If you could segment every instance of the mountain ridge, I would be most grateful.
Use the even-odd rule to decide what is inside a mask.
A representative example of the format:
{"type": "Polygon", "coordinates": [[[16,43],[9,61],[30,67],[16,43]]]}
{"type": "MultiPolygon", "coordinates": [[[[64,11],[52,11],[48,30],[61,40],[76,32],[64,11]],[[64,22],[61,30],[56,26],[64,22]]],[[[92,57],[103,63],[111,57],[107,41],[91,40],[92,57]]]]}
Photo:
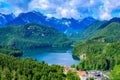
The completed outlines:
{"type": "Polygon", "coordinates": [[[85,29],[90,25],[95,22],[99,20],[97,20],[91,17],[87,17],[81,20],[77,20],[73,18],[64,18],[58,19],[53,17],[49,18],[48,17],[44,15],[39,12],[35,11],[29,11],[31,12],[23,13],[19,14],[14,20],[8,22],[8,24],[7,22],[5,26],[9,26],[12,25],[16,26],[21,25],[28,23],[34,23],[46,25],[50,26],[55,28],[61,32],[65,33],[65,34],[69,35],[75,32],[76,34],[76,32],[80,32],[85,29]]]}
{"type": "Polygon", "coordinates": [[[101,29],[113,22],[117,22],[120,23],[120,18],[119,17],[115,17],[111,19],[107,22],[99,27],[99,29],[101,29]]]}
{"type": "Polygon", "coordinates": [[[7,15],[5,14],[0,13],[0,27],[5,26],[5,24],[6,24],[11,21],[15,19],[15,15],[12,13],[7,15]]]}

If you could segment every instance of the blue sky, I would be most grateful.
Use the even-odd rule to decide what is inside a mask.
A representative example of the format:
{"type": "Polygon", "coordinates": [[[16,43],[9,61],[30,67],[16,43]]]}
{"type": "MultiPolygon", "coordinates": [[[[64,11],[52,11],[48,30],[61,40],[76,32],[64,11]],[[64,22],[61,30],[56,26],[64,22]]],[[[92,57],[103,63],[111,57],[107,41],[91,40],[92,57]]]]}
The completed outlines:
{"type": "Polygon", "coordinates": [[[26,12],[30,11],[35,10],[42,12],[43,14],[49,16],[47,17],[52,17],[61,18],[63,17],[68,18],[72,18],[70,17],[77,19],[81,19],[85,17],[91,16],[95,18],[104,20],[111,19],[113,17],[120,17],[120,0],[0,0],[0,13],[8,14],[13,13],[16,15],[20,14],[18,13],[26,12]]]}

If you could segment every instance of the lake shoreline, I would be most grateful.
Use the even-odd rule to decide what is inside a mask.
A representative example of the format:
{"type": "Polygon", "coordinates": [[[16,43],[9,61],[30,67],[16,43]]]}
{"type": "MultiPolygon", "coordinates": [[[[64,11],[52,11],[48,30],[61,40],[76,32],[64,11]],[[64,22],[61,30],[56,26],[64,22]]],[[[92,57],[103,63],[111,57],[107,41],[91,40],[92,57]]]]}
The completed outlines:
{"type": "Polygon", "coordinates": [[[38,62],[43,61],[46,63],[48,63],[50,65],[54,64],[64,66],[64,65],[71,66],[72,64],[76,64],[76,65],[81,61],[73,59],[72,54],[72,48],[68,48],[64,49],[62,48],[58,49],[54,48],[55,49],[51,48],[48,48],[50,49],[29,49],[31,50],[28,49],[23,51],[23,55],[22,58],[28,58],[29,57],[33,59],[36,59],[38,62]]]}

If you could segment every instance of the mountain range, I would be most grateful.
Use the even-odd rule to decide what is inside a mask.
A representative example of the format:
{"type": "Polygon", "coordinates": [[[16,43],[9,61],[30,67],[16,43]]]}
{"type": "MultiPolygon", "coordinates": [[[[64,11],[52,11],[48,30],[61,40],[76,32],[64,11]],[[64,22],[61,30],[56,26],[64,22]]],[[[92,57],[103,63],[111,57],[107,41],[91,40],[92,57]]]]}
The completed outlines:
{"type": "Polygon", "coordinates": [[[42,24],[53,27],[59,31],[64,33],[68,35],[71,35],[73,33],[77,33],[82,31],[88,27],[88,26],[97,21],[99,21],[91,17],[87,17],[81,20],[78,20],[71,18],[70,19],[66,18],[56,19],[58,18],[52,17],[50,18],[44,15],[39,12],[34,11],[30,11],[32,12],[22,13],[16,17],[12,15],[14,15],[15,14],[6,15],[2,15],[3,17],[10,16],[6,18],[4,18],[0,17],[0,23],[3,25],[0,25],[1,27],[6,26],[14,26],[12,25],[16,26],[21,25],[28,23],[33,23],[42,24]]]}
{"type": "MultiPolygon", "coordinates": [[[[68,19],[69,18],[63,18],[59,19],[55,18],[54,17],[50,18],[44,15],[39,12],[34,11],[30,11],[32,12],[22,13],[16,17],[15,16],[14,14],[4,15],[6,14],[0,14],[0,27],[1,25],[0,31],[1,37],[0,35],[1,42],[0,44],[14,45],[15,41],[17,41],[17,45],[15,46],[18,46],[18,42],[20,45],[22,40],[23,42],[21,43],[28,43],[32,45],[32,48],[34,43],[36,47],[47,46],[64,46],[69,45],[69,39],[66,38],[70,37],[75,40],[77,39],[80,40],[86,40],[90,39],[97,40],[102,40],[105,42],[115,42],[120,40],[120,35],[119,37],[120,31],[120,18],[112,18],[112,19],[107,21],[103,21],[97,20],[91,17],[87,17],[81,20],[77,20],[72,18],[68,19]],[[28,25],[29,26],[33,27],[29,31],[28,27],[29,29],[28,25]],[[63,41],[61,44],[56,44],[63,41]],[[48,38],[50,41],[46,42],[48,38]],[[48,35],[46,36],[43,38],[44,35],[48,35]],[[52,36],[51,39],[50,38],[50,36],[52,36]],[[40,44],[40,45],[36,45],[36,44],[40,44]],[[41,41],[41,45],[40,42],[39,41],[41,41]],[[66,42],[67,40],[68,42],[68,43],[66,42]],[[43,30],[46,29],[45,31],[43,30]],[[53,35],[50,34],[55,34],[53,35]],[[42,34],[42,38],[41,36],[42,34]],[[27,25],[27,28],[26,26],[27,25]],[[6,27],[7,26],[9,27],[6,27]],[[56,33],[53,33],[54,32],[56,33]]],[[[25,45],[25,47],[30,47],[30,45],[25,45]]]]}

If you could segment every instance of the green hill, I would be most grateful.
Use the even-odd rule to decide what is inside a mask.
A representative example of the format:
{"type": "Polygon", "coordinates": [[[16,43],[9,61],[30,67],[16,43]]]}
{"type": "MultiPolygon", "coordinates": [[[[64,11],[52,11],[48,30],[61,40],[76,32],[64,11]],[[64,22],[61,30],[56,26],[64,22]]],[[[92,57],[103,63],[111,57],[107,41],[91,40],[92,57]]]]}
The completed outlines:
{"type": "Polygon", "coordinates": [[[42,25],[34,24],[25,24],[27,25],[20,26],[10,27],[0,28],[0,45],[8,45],[12,46],[16,48],[34,48],[49,47],[66,47],[71,45],[71,40],[68,39],[64,34],[59,32],[55,29],[54,28],[42,25]]]}
{"type": "Polygon", "coordinates": [[[99,39],[100,38],[104,39],[105,42],[113,42],[120,41],[120,34],[119,36],[120,32],[120,23],[116,22],[112,22],[112,23],[108,25],[104,28],[99,30],[100,31],[96,31],[98,32],[91,37],[91,38],[95,39],[99,39]]]}
{"type": "Polygon", "coordinates": [[[96,31],[97,32],[99,27],[105,23],[107,22],[105,21],[99,21],[97,22],[92,24],[87,28],[79,34],[79,38],[82,40],[88,39],[94,35],[95,33],[96,35],[96,31]]]}

